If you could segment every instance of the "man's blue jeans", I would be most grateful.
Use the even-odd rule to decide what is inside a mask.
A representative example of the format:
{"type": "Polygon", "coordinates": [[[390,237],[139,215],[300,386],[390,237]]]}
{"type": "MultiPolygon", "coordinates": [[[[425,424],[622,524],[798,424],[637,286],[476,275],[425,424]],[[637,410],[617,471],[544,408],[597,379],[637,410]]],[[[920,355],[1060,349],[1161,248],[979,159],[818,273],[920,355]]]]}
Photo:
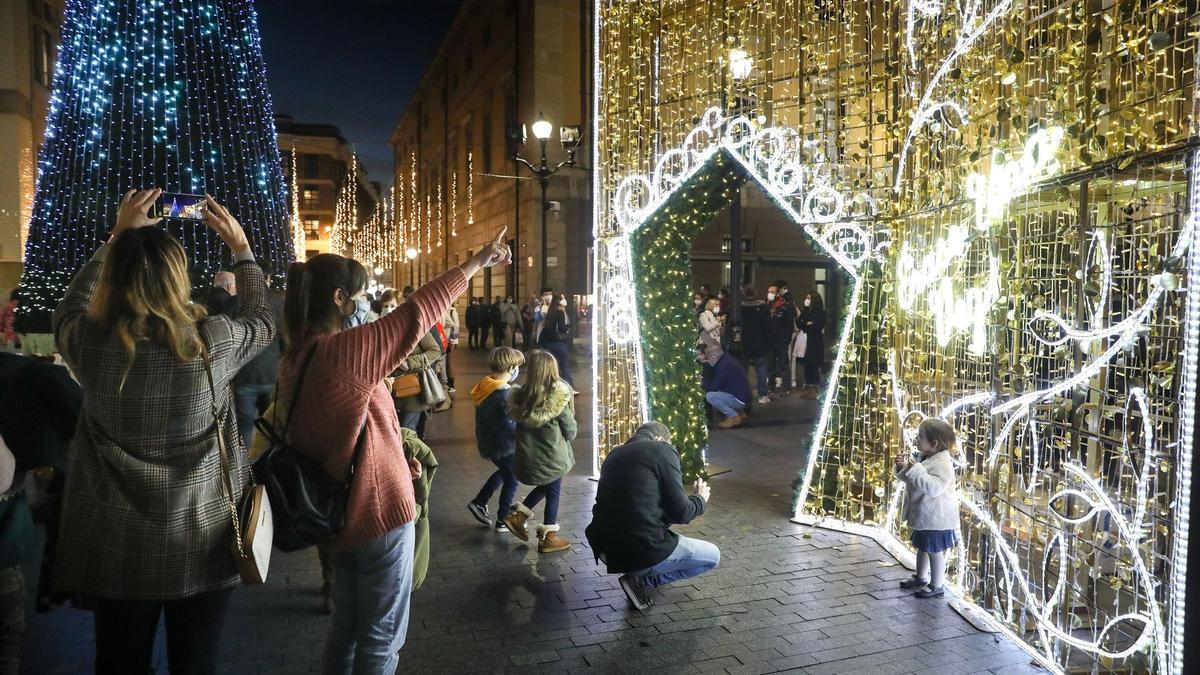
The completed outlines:
{"type": "Polygon", "coordinates": [[[727,392],[715,391],[706,392],[706,400],[714,408],[726,417],[736,417],[738,413],[746,408],[746,403],[741,401],[731,394],[727,392]]]}
{"type": "Polygon", "coordinates": [[[743,358],[741,361],[744,368],[749,371],[752,367],[756,374],[756,388],[760,397],[766,397],[770,392],[770,384],[768,363],[768,359],[765,355],[761,357],[743,358]]]}
{"type": "Polygon", "coordinates": [[[676,548],[668,558],[651,568],[634,574],[641,576],[644,584],[648,589],[661,586],[685,579],[701,575],[717,567],[720,561],[720,552],[717,546],[706,541],[680,536],[676,548]]]}
{"type": "Polygon", "coordinates": [[[243,438],[246,448],[250,447],[252,434],[255,420],[265,411],[272,401],[275,384],[258,384],[256,385],[235,385],[236,409],[237,421],[239,433],[243,438]]]}
{"type": "Polygon", "coordinates": [[[330,553],[330,561],[334,572],[332,586],[334,606],[331,627],[325,647],[323,672],[327,674],[340,673],[395,673],[398,662],[398,652],[404,644],[408,627],[413,576],[415,532],[414,524],[410,522],[375,539],[363,543],[349,550],[330,553]]]}

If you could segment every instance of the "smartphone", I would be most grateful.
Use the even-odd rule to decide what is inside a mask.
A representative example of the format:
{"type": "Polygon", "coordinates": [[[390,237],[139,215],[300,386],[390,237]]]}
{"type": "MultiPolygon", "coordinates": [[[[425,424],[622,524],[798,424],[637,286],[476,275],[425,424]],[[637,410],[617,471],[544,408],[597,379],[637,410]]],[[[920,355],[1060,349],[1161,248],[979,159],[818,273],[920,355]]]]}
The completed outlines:
{"type": "Polygon", "coordinates": [[[206,215],[206,203],[204,195],[162,192],[150,216],[172,219],[197,221],[204,219],[206,215]]]}

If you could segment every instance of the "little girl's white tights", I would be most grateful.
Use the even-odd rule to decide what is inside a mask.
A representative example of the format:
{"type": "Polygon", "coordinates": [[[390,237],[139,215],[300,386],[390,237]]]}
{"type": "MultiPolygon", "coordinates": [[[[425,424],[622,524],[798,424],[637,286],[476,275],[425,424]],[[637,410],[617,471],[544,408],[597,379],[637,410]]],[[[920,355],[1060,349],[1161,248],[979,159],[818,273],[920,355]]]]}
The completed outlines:
{"type": "Polygon", "coordinates": [[[918,552],[917,559],[916,577],[920,579],[930,579],[928,584],[931,589],[937,589],[942,587],[944,580],[944,574],[947,555],[943,552],[918,552]]]}

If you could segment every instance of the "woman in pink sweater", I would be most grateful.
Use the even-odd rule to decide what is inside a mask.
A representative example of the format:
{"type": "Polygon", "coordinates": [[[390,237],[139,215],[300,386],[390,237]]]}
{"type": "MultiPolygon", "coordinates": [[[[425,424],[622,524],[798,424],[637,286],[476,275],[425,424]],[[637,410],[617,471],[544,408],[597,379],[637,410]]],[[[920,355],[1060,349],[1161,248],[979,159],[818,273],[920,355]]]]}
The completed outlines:
{"type": "Polygon", "coordinates": [[[392,312],[372,324],[346,328],[366,290],[367,272],[357,261],[326,253],[290,267],[284,314],[289,347],[280,364],[278,409],[287,410],[297,396],[289,437],[296,449],[320,461],[328,474],[342,480],[350,475],[352,455],[361,434],[364,443],[353,474],[344,527],[330,546],[334,573],[332,625],[324,651],[324,673],[393,673],[407,632],[413,561],[415,505],[412,480],[421,467],[405,461],[399,423],[384,378],[403,366],[406,358],[456,298],[467,289],[469,278],[482,268],[509,263],[511,256],[504,230],[465,263],[433,279],[392,312]]]}

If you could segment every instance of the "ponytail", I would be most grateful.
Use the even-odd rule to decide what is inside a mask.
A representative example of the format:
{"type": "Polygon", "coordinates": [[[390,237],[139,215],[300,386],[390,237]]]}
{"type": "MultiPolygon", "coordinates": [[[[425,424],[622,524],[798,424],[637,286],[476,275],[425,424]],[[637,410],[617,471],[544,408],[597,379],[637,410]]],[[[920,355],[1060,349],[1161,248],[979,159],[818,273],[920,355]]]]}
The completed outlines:
{"type": "Polygon", "coordinates": [[[304,349],[304,337],[313,332],[332,333],[340,329],[342,318],[331,301],[335,291],[339,289],[350,297],[366,287],[368,276],[365,268],[357,261],[334,254],[320,254],[304,262],[293,263],[288,269],[284,314],[285,335],[287,346],[285,358],[291,359],[304,349]]]}
{"type": "Polygon", "coordinates": [[[287,274],[287,288],[284,306],[284,335],[289,356],[294,356],[302,341],[303,336],[308,331],[307,318],[309,313],[311,277],[306,262],[295,262],[290,265],[287,274]]]}

